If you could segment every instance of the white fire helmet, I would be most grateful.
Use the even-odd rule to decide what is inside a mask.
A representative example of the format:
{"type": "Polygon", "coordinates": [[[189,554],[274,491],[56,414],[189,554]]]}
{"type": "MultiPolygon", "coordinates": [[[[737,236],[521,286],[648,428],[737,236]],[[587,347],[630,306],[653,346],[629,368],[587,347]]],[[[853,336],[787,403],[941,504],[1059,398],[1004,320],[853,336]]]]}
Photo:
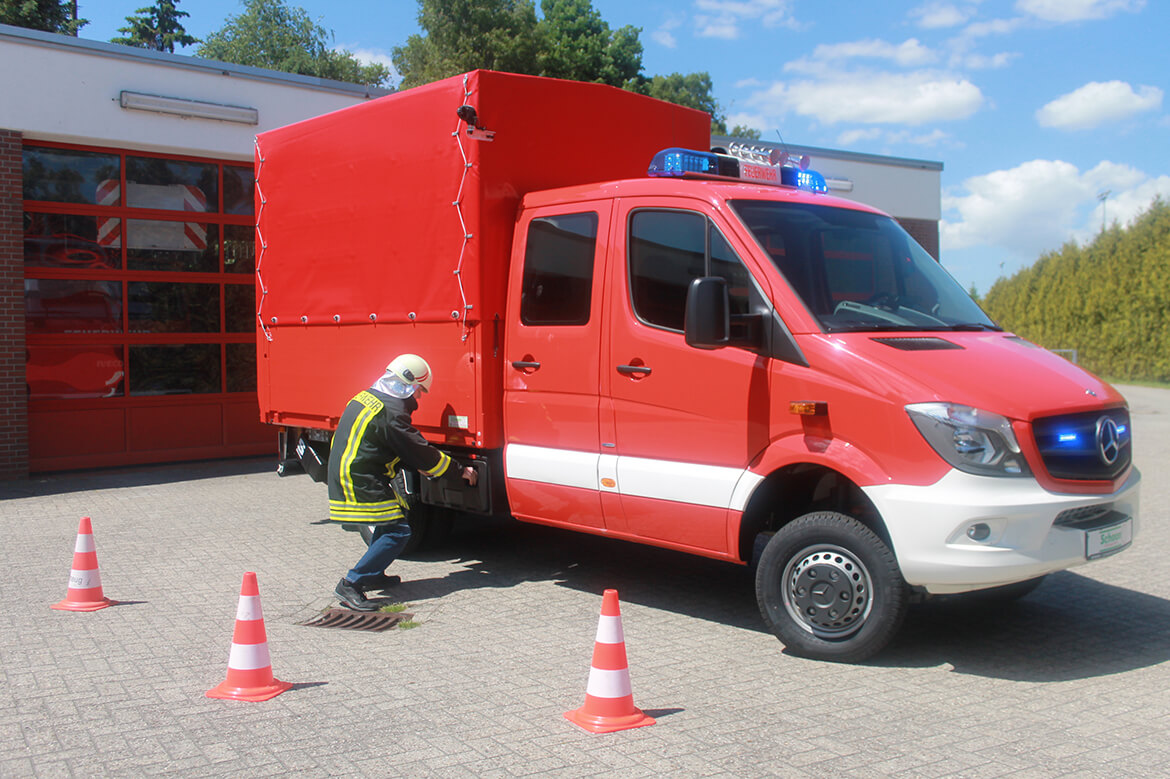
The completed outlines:
{"type": "Polygon", "coordinates": [[[401,381],[405,384],[417,387],[425,392],[429,391],[433,378],[429,365],[422,357],[414,354],[403,354],[394,358],[386,367],[386,371],[401,381]]]}

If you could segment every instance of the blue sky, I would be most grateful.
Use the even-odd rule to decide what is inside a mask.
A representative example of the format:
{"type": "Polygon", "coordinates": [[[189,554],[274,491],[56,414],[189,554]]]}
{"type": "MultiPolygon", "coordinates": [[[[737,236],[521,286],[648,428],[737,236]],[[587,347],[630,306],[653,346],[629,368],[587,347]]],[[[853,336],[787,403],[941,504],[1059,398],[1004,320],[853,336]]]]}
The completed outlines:
{"type": "MultiPolygon", "coordinates": [[[[986,292],[997,277],[1008,275],[1068,241],[1089,241],[1105,221],[1124,223],[1148,207],[1157,193],[1170,200],[1170,2],[1163,0],[756,0],[592,0],[610,27],[640,26],[645,74],[709,71],[729,125],[744,124],[792,143],[942,162],[942,263],[964,285],[986,292]]],[[[419,30],[415,0],[289,0],[334,33],[337,45],[368,61],[389,62],[389,52],[419,30]]],[[[145,0],[80,0],[80,15],[90,21],[80,37],[108,41],[145,0]]],[[[188,32],[201,38],[244,7],[236,0],[181,0],[188,32]]]]}

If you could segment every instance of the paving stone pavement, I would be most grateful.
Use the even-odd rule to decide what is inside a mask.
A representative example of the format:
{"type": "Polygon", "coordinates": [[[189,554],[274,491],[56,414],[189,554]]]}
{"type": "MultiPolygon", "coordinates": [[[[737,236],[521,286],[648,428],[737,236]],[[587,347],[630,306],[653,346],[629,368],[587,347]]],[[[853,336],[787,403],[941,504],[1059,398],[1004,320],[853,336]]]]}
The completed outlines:
{"type": "Polygon", "coordinates": [[[0,486],[0,777],[163,776],[431,777],[597,776],[830,777],[1170,777],[1170,557],[1170,391],[1125,386],[1133,411],[1137,465],[1144,472],[1142,529],[1134,548],[1113,558],[1053,576],[1030,597],[994,613],[938,602],[915,607],[894,645],[866,665],[846,666],[792,658],[761,626],[747,569],[660,550],[518,523],[483,523],[462,527],[443,550],[399,561],[392,569],[406,580],[392,594],[415,615],[415,629],[365,633],[297,625],[332,604],[332,587],[361,551],[359,536],[322,523],[325,489],[304,476],[278,478],[267,459],[60,474],[0,486]],[[583,703],[603,589],[619,590],[635,703],[658,719],[656,726],[604,735],[585,734],[561,717],[583,703]],[[225,679],[242,574],[257,572],[274,674],[295,688],[262,704],[208,699],[203,693],[225,679]],[[78,520],[91,515],[104,593],[121,604],[93,613],[54,612],[48,605],[65,597],[78,520]]]}

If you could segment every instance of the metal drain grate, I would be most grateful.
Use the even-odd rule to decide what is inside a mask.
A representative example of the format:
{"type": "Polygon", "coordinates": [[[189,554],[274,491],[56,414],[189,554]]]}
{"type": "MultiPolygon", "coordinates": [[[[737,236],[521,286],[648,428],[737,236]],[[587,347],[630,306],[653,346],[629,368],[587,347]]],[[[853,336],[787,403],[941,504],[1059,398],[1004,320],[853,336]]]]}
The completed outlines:
{"type": "Polygon", "coordinates": [[[313,618],[296,624],[303,626],[313,626],[372,632],[382,632],[395,626],[400,622],[410,620],[414,615],[403,612],[390,613],[386,612],[358,612],[350,609],[334,607],[325,610],[313,618]]]}

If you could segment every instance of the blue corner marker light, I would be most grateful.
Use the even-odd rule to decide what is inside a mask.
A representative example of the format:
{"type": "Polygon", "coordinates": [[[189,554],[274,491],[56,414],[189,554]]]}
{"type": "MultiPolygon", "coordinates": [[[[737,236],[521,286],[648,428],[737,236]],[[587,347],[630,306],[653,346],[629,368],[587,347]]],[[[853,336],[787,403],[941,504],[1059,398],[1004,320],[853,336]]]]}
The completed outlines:
{"type": "Polygon", "coordinates": [[[828,191],[827,183],[820,173],[807,169],[808,157],[795,158],[790,165],[788,153],[775,150],[766,151],[733,143],[729,154],[705,152],[674,147],[661,150],[654,155],[647,172],[651,177],[675,177],[732,179],[752,183],[791,187],[815,193],[824,193],[828,191]]]}

